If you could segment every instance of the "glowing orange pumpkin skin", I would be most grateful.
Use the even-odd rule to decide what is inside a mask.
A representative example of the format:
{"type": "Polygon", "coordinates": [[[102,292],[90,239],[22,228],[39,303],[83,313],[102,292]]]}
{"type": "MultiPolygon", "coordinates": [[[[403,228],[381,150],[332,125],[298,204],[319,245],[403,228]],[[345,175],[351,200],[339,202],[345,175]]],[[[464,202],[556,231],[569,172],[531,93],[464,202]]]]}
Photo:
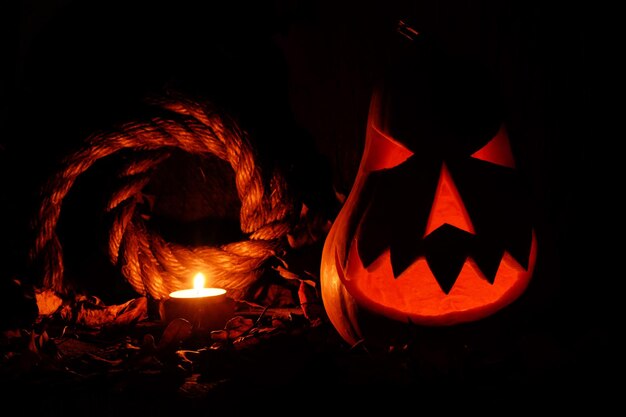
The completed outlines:
{"type": "MultiPolygon", "coordinates": [[[[524,292],[532,278],[537,252],[537,243],[534,229],[532,232],[532,242],[528,268],[523,268],[507,253],[503,256],[493,285],[487,282],[473,263],[472,259],[467,259],[452,290],[447,295],[439,288],[424,258],[418,259],[398,279],[393,276],[388,251],[368,267],[364,267],[359,257],[356,243],[348,244],[348,221],[356,204],[356,196],[360,193],[368,174],[379,167],[386,167],[399,164],[409,156],[404,148],[372,140],[381,133],[373,124],[374,117],[370,117],[365,147],[359,171],[349,195],[327,236],[322,254],[321,271],[321,285],[322,299],[329,318],[343,339],[352,345],[365,340],[387,343],[403,331],[403,324],[425,325],[429,326],[450,325],[473,321],[489,316],[512,302],[524,292]],[[350,248],[346,259],[342,258],[340,248],[350,248]]],[[[378,111],[376,98],[373,98],[370,115],[378,111]]]]}
{"type": "MultiPolygon", "coordinates": [[[[526,289],[532,277],[537,255],[537,240],[534,228],[528,229],[530,248],[526,267],[522,266],[508,252],[504,250],[492,282],[487,280],[470,255],[466,258],[451,288],[445,292],[433,275],[425,257],[418,257],[396,277],[392,269],[389,250],[384,251],[365,267],[360,257],[358,240],[362,237],[357,225],[363,213],[357,207],[367,180],[371,174],[397,167],[412,157],[413,152],[385,131],[386,121],[381,118],[382,97],[375,89],[370,106],[365,145],[358,172],[351,190],[326,239],[322,255],[320,272],[322,300],[329,318],[343,339],[352,345],[362,342],[372,345],[388,346],[410,326],[447,326],[479,320],[491,315],[516,300],[526,289]]],[[[441,167],[438,187],[425,230],[424,238],[442,225],[451,226],[472,235],[476,235],[470,214],[465,209],[463,202],[444,161],[441,167]]],[[[512,169],[515,169],[506,129],[502,125],[487,145],[467,156],[512,169]]]]}

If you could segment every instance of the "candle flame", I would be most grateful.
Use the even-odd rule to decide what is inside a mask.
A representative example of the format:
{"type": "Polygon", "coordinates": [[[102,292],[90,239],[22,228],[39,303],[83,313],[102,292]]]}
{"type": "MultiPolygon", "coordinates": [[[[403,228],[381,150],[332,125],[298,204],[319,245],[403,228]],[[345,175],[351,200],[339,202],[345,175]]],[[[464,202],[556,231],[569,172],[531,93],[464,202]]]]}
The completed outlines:
{"type": "Polygon", "coordinates": [[[205,282],[205,277],[203,273],[199,272],[195,275],[194,280],[193,287],[195,290],[199,290],[203,288],[204,288],[205,282]]]}
{"type": "Polygon", "coordinates": [[[194,278],[193,283],[193,288],[180,290],[170,293],[170,298],[202,298],[211,297],[222,296],[226,294],[226,290],[222,288],[217,288],[205,287],[206,281],[204,273],[197,273],[194,278]]]}

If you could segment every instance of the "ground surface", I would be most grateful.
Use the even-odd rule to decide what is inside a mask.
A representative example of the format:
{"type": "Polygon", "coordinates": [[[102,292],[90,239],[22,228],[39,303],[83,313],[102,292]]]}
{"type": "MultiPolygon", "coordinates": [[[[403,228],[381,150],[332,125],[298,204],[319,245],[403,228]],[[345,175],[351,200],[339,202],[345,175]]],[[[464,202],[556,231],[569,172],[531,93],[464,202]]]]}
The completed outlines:
{"type": "Polygon", "coordinates": [[[414,341],[402,348],[386,352],[375,352],[359,346],[351,347],[341,340],[330,323],[322,318],[308,319],[299,308],[265,309],[241,305],[223,330],[197,331],[187,321],[177,320],[165,325],[157,319],[93,328],[68,323],[50,317],[41,321],[30,331],[5,332],[3,362],[1,367],[4,398],[29,415],[175,415],[186,411],[212,415],[218,411],[234,415],[271,414],[285,415],[319,413],[334,404],[343,409],[364,412],[387,401],[399,408],[451,401],[450,406],[464,405],[497,410],[497,404],[520,400],[523,407],[536,402],[564,409],[572,400],[604,406],[613,395],[608,341],[600,328],[575,335],[569,334],[566,325],[556,331],[552,322],[540,327],[513,321],[505,332],[496,321],[484,326],[446,331],[418,330],[414,341]]]}

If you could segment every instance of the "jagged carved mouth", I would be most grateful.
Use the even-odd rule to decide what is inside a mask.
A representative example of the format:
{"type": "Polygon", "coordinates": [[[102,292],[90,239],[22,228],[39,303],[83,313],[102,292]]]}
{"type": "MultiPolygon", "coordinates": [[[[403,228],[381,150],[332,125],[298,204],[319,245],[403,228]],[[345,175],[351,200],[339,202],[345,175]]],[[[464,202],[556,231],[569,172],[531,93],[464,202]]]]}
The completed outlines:
{"type": "Polygon", "coordinates": [[[365,267],[358,252],[358,243],[355,237],[350,247],[344,267],[337,252],[335,254],[336,267],[340,278],[349,293],[356,298],[367,308],[397,320],[428,324],[448,324],[479,319],[492,313],[515,300],[527,287],[533,272],[537,251],[535,233],[533,229],[528,265],[526,269],[505,250],[501,256],[493,279],[488,279],[478,266],[477,261],[468,255],[458,266],[458,273],[452,283],[442,285],[436,278],[425,256],[420,256],[396,278],[393,272],[390,250],[385,250],[376,260],[365,267]]]}

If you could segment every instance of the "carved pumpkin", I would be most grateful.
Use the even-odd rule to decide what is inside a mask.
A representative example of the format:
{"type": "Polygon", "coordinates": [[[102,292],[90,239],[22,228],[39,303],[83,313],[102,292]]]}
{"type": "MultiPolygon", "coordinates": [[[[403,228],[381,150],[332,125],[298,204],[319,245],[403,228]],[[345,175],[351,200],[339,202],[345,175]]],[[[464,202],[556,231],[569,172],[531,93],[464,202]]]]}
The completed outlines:
{"type": "Polygon", "coordinates": [[[432,45],[418,37],[395,45],[380,82],[373,90],[368,117],[364,150],[353,186],[326,239],[321,262],[322,299],[330,320],[344,339],[351,344],[370,339],[389,342],[402,329],[413,326],[449,326],[483,319],[513,302],[525,291],[532,277],[537,251],[537,244],[525,182],[516,166],[496,89],[485,72],[438,52],[432,45]]]}

